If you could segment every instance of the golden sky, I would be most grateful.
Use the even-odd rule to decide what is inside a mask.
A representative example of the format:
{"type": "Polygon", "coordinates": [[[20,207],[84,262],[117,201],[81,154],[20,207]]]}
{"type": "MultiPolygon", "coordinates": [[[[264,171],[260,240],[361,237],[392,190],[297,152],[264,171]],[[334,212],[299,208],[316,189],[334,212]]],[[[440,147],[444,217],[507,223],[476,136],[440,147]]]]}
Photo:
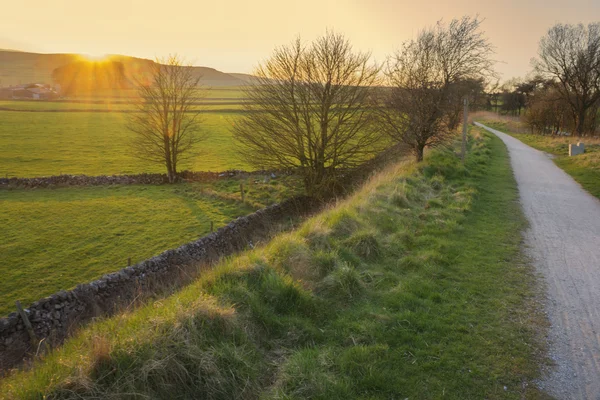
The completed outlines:
{"type": "Polygon", "coordinates": [[[530,60],[536,53],[538,40],[552,24],[559,22],[574,23],[600,21],[600,0],[504,0],[500,1],[438,0],[420,2],[416,0],[307,0],[297,1],[275,0],[159,0],[1,0],[0,48],[12,48],[50,53],[63,52],[97,55],[108,54],[123,54],[147,58],[177,53],[196,65],[208,66],[227,72],[251,72],[257,62],[268,57],[275,46],[290,43],[298,33],[307,41],[330,29],[346,34],[357,49],[371,51],[376,60],[381,61],[405,40],[414,37],[420,29],[434,24],[438,20],[478,14],[485,19],[483,28],[496,48],[496,59],[503,61],[496,66],[504,79],[525,75],[530,69],[530,60]]]}

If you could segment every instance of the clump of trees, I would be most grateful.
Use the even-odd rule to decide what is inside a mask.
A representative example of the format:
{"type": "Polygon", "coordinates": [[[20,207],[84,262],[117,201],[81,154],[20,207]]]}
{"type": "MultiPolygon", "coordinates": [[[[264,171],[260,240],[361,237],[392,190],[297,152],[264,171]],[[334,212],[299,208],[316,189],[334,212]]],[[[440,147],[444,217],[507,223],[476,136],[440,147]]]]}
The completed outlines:
{"type": "Polygon", "coordinates": [[[128,89],[130,86],[125,75],[125,68],[122,62],[112,60],[95,62],[89,61],[77,61],[54,69],[52,73],[52,78],[55,83],[60,85],[62,94],[72,96],[89,94],[99,90],[119,90],[128,89]]]}
{"type": "Polygon", "coordinates": [[[575,133],[579,136],[594,132],[600,101],[600,23],[591,23],[587,25],[558,24],[552,27],[542,39],[539,44],[538,59],[534,61],[535,70],[541,75],[552,81],[552,88],[560,97],[570,112],[570,117],[575,133]]]}
{"type": "Polygon", "coordinates": [[[358,166],[375,155],[387,145],[374,123],[375,91],[380,82],[378,75],[379,67],[371,62],[369,54],[354,51],[350,43],[343,35],[329,32],[308,45],[298,39],[290,45],[277,48],[269,59],[257,68],[255,83],[244,90],[247,101],[244,107],[246,112],[235,122],[233,133],[240,145],[240,152],[247,162],[258,168],[286,169],[295,171],[302,177],[307,195],[318,195],[333,190],[344,170],[358,166]]]}
{"type": "Polygon", "coordinates": [[[535,76],[524,81],[513,80],[506,84],[501,96],[502,105],[500,111],[506,114],[521,115],[521,110],[525,108],[524,119],[533,133],[550,134],[561,134],[567,131],[581,136],[597,133],[600,108],[600,22],[587,25],[558,24],[549,29],[547,33],[540,41],[537,58],[533,62],[535,76]]]}
{"type": "Polygon", "coordinates": [[[166,168],[169,182],[173,184],[177,179],[177,170],[180,163],[184,160],[197,155],[197,144],[206,138],[206,133],[201,130],[201,121],[198,103],[203,97],[203,90],[199,86],[199,81],[201,77],[194,74],[190,66],[184,65],[183,61],[177,56],[170,56],[165,59],[158,59],[150,65],[150,73],[144,81],[137,82],[139,101],[135,102],[136,112],[131,113],[128,128],[134,134],[133,147],[133,155],[145,161],[160,164],[166,168]]]}
{"type": "Polygon", "coordinates": [[[532,133],[553,134],[551,135],[559,134],[567,129],[569,120],[568,107],[561,95],[550,83],[535,90],[529,98],[527,112],[524,117],[524,121],[530,128],[532,133]]]}
{"type": "Polygon", "coordinates": [[[460,121],[463,99],[474,93],[481,93],[486,78],[493,74],[492,61],[493,48],[480,28],[482,22],[477,18],[463,17],[446,24],[439,22],[435,27],[421,31],[416,39],[405,42],[400,50],[388,59],[385,73],[390,89],[383,100],[383,105],[379,113],[380,126],[393,140],[408,145],[413,152],[417,161],[422,161],[425,147],[434,147],[447,143],[460,121]]]}

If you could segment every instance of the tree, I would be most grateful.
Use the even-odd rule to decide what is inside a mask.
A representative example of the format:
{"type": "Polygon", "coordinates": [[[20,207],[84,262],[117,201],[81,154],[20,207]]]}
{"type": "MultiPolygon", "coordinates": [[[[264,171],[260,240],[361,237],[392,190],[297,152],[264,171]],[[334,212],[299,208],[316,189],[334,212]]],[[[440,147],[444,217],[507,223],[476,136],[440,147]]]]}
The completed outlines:
{"type": "Polygon", "coordinates": [[[378,82],[378,67],[369,63],[370,55],[366,53],[354,52],[348,40],[342,35],[329,32],[306,47],[299,38],[291,45],[277,48],[271,57],[255,71],[255,83],[245,89],[246,102],[244,106],[246,113],[235,122],[232,133],[239,143],[242,156],[255,167],[294,170],[303,177],[306,194],[319,195],[335,186],[341,170],[353,168],[377,154],[382,144],[381,136],[373,124],[373,92],[378,82]]]}
{"type": "Polygon", "coordinates": [[[563,98],[553,85],[548,84],[537,89],[529,96],[528,107],[524,116],[524,121],[530,128],[532,133],[551,134],[557,134],[565,129],[570,122],[567,110],[568,106],[563,98]]]}
{"type": "Polygon", "coordinates": [[[446,112],[447,124],[449,130],[452,131],[458,127],[462,121],[463,117],[463,99],[468,96],[469,100],[469,110],[477,110],[485,107],[485,82],[483,78],[479,78],[477,79],[464,79],[455,83],[450,93],[448,101],[448,108],[446,112]]]}
{"type": "Polygon", "coordinates": [[[600,23],[592,23],[586,26],[582,24],[575,25],[567,24],[558,24],[552,27],[540,41],[538,55],[539,59],[534,61],[534,66],[537,72],[555,81],[555,86],[563,98],[569,105],[575,125],[575,133],[581,136],[591,129],[586,122],[586,118],[590,114],[589,110],[597,106],[600,101],[600,23]]]}
{"type": "Polygon", "coordinates": [[[491,46],[480,30],[481,21],[476,18],[464,17],[459,20],[453,20],[447,25],[440,22],[434,27],[420,32],[417,38],[404,43],[401,49],[388,59],[386,74],[389,84],[392,88],[384,100],[380,115],[383,130],[395,140],[408,145],[412,149],[417,161],[422,161],[425,146],[433,147],[446,143],[456,125],[456,110],[461,106],[467,82],[476,82],[492,73],[491,46]]]}
{"type": "Polygon", "coordinates": [[[88,94],[95,91],[108,89],[117,90],[122,90],[130,87],[125,76],[125,68],[122,62],[112,60],[95,62],[89,61],[79,61],[61,66],[53,70],[52,74],[52,78],[55,83],[60,85],[63,93],[67,95],[77,95],[88,94]]]}
{"type": "Polygon", "coordinates": [[[505,114],[511,114],[516,116],[521,114],[521,110],[526,106],[526,96],[521,89],[523,84],[518,78],[514,78],[502,84],[502,91],[500,96],[502,101],[501,108],[501,112],[505,114]]]}
{"type": "Polygon", "coordinates": [[[197,102],[203,97],[199,83],[200,77],[194,74],[191,67],[184,65],[181,59],[176,56],[170,56],[165,59],[157,59],[155,63],[150,64],[150,74],[145,82],[138,82],[138,92],[140,100],[135,103],[136,109],[131,115],[128,125],[129,130],[134,133],[133,148],[135,156],[143,160],[164,165],[167,170],[168,179],[171,184],[177,180],[177,169],[180,162],[195,155],[196,145],[206,137],[201,131],[201,121],[197,102]]]}

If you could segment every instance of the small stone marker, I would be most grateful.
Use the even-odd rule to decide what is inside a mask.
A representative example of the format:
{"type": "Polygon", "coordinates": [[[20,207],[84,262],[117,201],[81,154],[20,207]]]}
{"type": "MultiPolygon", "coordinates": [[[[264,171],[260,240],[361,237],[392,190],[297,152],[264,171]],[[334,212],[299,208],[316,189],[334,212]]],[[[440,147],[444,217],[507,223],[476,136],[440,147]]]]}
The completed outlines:
{"type": "Polygon", "coordinates": [[[576,144],[569,144],[569,156],[574,156],[582,154],[585,152],[585,148],[584,143],[579,142],[575,145],[576,144]]]}

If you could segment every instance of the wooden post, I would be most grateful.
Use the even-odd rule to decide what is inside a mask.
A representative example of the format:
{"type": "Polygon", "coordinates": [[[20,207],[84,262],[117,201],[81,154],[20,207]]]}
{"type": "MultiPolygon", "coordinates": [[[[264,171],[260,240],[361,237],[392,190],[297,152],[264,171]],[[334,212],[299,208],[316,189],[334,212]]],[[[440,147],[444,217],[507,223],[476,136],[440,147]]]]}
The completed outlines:
{"type": "Polygon", "coordinates": [[[131,266],[131,259],[129,256],[128,261],[128,266],[131,266]]]}
{"type": "Polygon", "coordinates": [[[467,129],[468,119],[468,97],[464,97],[464,112],[463,129],[462,136],[461,155],[461,159],[464,164],[465,159],[466,151],[467,129]]]}
{"type": "Polygon", "coordinates": [[[23,321],[25,327],[29,335],[33,349],[34,348],[35,350],[38,344],[38,340],[35,334],[32,326],[26,314],[23,309],[21,304],[19,300],[17,300],[16,303],[17,311],[23,321]]]}
{"type": "Polygon", "coordinates": [[[243,204],[245,201],[244,187],[243,183],[240,183],[241,200],[243,204]]]}
{"type": "Polygon", "coordinates": [[[210,229],[211,233],[214,232],[214,223],[212,220],[210,223],[210,229]]]}

